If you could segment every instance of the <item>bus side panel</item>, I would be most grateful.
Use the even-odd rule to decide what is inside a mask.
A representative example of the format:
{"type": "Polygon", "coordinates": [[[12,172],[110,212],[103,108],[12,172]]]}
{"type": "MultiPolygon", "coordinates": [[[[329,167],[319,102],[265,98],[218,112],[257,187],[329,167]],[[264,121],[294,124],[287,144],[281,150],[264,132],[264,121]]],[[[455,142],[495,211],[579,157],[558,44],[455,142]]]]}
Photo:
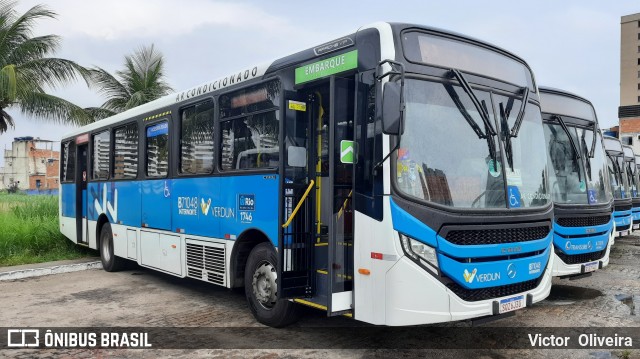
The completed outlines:
{"type": "Polygon", "coordinates": [[[76,184],[62,184],[60,190],[60,195],[62,199],[61,204],[61,215],[64,217],[70,217],[75,219],[76,215],[75,201],[76,191],[76,184]]]}
{"type": "Polygon", "coordinates": [[[88,214],[88,219],[96,222],[101,214],[105,214],[110,223],[135,227],[139,227],[141,222],[140,187],[138,182],[112,182],[108,183],[89,183],[88,188],[89,193],[88,214]]]}
{"type": "Polygon", "coordinates": [[[89,234],[94,237],[89,239],[89,244],[91,248],[97,248],[97,241],[94,240],[100,235],[97,232],[97,226],[99,217],[104,214],[112,225],[112,229],[114,244],[114,254],[120,257],[127,258],[127,246],[126,233],[123,229],[127,226],[132,227],[139,227],[141,222],[141,205],[140,186],[139,182],[129,181],[118,181],[116,182],[88,183],[88,216],[90,229],[89,234]]]}
{"type": "Polygon", "coordinates": [[[172,189],[172,231],[188,234],[216,238],[234,239],[247,229],[255,228],[265,233],[273,243],[277,246],[278,230],[277,226],[278,212],[278,176],[274,174],[267,175],[252,175],[228,177],[208,177],[173,180],[172,189]]]}
{"type": "Polygon", "coordinates": [[[219,223],[212,215],[212,208],[220,206],[219,201],[219,179],[216,177],[200,177],[196,178],[174,179],[172,182],[172,210],[171,214],[172,232],[179,233],[183,232],[187,234],[209,237],[221,238],[219,231],[219,223]]]}
{"type": "Polygon", "coordinates": [[[225,238],[229,235],[238,235],[249,228],[256,228],[265,233],[276,247],[278,243],[278,207],[279,183],[277,175],[257,175],[253,176],[220,177],[221,205],[230,208],[237,207],[235,219],[229,218],[220,222],[221,235],[225,238]]]}
{"type": "Polygon", "coordinates": [[[62,184],[59,191],[60,201],[60,230],[63,235],[75,243],[77,243],[76,224],[76,208],[75,204],[76,188],[76,184],[62,184]]]}
{"type": "Polygon", "coordinates": [[[142,212],[141,226],[146,227],[167,230],[171,229],[171,180],[149,180],[141,182],[142,204],[141,212],[142,212]]]}

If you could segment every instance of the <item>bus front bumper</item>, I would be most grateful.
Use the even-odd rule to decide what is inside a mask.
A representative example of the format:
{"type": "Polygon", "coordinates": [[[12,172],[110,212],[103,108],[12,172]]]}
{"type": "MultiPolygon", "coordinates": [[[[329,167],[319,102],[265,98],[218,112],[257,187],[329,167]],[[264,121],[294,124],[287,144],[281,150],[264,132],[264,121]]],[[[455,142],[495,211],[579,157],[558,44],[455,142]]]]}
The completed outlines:
{"type": "MultiPolygon", "coordinates": [[[[552,274],[554,277],[558,277],[576,275],[582,273],[582,266],[586,263],[572,264],[567,264],[559,258],[555,252],[553,253],[554,259],[554,264],[552,274]]],[[[607,248],[605,254],[601,259],[597,260],[602,266],[602,268],[606,267],[609,263],[610,250],[613,242],[613,238],[611,237],[608,243],[607,248]]]]}
{"type": "Polygon", "coordinates": [[[520,295],[526,298],[530,293],[533,304],[541,301],[549,295],[551,287],[554,256],[550,256],[549,261],[539,285],[532,290],[508,296],[473,302],[464,301],[445,286],[432,275],[406,257],[402,257],[386,274],[385,324],[391,326],[416,325],[452,321],[464,320],[494,315],[494,302],[520,295]]]}

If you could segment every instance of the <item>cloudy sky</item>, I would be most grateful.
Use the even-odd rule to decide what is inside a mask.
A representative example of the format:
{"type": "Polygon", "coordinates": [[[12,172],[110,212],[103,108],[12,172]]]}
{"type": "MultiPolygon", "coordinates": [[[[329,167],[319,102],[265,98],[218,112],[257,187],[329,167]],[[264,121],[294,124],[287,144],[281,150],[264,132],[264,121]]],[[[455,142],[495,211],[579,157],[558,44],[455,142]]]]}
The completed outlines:
{"type": "MultiPolygon", "coordinates": [[[[143,45],[155,44],[166,58],[166,73],[170,84],[177,90],[189,88],[251,65],[268,61],[355,31],[359,26],[378,21],[396,21],[429,25],[469,35],[492,43],[518,54],[531,65],[539,85],[562,88],[581,95],[593,102],[603,128],[616,124],[619,99],[620,16],[640,12],[640,3],[636,0],[600,1],[563,1],[545,0],[525,2],[506,0],[487,0],[341,1],[315,2],[293,1],[133,0],[67,0],[45,1],[19,0],[18,10],[22,11],[42,2],[59,14],[58,19],[42,21],[36,29],[36,34],[57,34],[63,37],[62,47],[56,56],[67,58],[86,66],[96,65],[112,72],[122,67],[123,57],[143,45]]],[[[16,121],[16,128],[0,136],[0,148],[8,148],[14,136],[31,136],[57,141],[70,128],[22,117],[17,108],[9,108],[16,121]]],[[[82,106],[98,106],[104,101],[80,83],[55,93],[82,106]]]]}

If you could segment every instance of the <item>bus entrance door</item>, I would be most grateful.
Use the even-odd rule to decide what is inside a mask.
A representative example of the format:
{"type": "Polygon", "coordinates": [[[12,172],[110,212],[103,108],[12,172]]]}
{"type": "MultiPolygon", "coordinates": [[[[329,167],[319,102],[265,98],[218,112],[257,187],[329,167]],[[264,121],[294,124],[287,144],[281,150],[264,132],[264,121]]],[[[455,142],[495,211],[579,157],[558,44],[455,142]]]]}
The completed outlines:
{"type": "Polygon", "coordinates": [[[285,119],[282,179],[283,185],[283,228],[280,241],[279,294],[282,298],[294,298],[298,302],[327,310],[328,315],[338,315],[351,311],[353,266],[353,214],[351,203],[353,184],[353,164],[356,158],[353,134],[354,85],[351,79],[333,77],[319,85],[289,94],[285,99],[286,114],[285,119]]]}
{"type": "Polygon", "coordinates": [[[76,186],[76,236],[78,244],[87,244],[87,181],[88,173],[87,166],[88,146],[87,144],[77,145],[77,159],[76,174],[75,178],[76,186]]]}

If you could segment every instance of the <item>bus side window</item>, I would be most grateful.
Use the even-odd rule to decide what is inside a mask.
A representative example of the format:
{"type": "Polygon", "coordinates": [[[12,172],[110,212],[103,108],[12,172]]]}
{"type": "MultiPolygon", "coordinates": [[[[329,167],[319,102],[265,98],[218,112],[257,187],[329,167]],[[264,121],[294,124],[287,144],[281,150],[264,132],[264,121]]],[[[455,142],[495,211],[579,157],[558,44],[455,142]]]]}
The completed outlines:
{"type": "Polygon", "coordinates": [[[181,115],[180,166],[180,173],[187,174],[208,174],[213,171],[214,151],[214,104],[212,100],[206,101],[186,108],[182,110],[181,115]]]}
{"type": "Polygon", "coordinates": [[[168,145],[169,128],[168,121],[166,120],[146,127],[146,174],[150,177],[167,177],[168,169],[169,143],[168,145]]]}
{"type": "Polygon", "coordinates": [[[69,141],[62,144],[62,158],[61,165],[62,169],[60,173],[61,178],[61,182],[73,182],[75,179],[75,162],[76,153],[75,144],[73,141],[69,141]]]}
{"type": "Polygon", "coordinates": [[[235,170],[269,168],[276,168],[279,164],[279,129],[278,110],[280,95],[280,86],[278,81],[272,81],[240,90],[220,96],[220,118],[221,142],[219,146],[221,166],[222,170],[235,170]]]}
{"type": "Polygon", "coordinates": [[[134,179],[137,177],[138,165],[138,144],[139,140],[137,123],[132,123],[114,130],[114,153],[113,176],[114,179],[134,179]]]}
{"type": "Polygon", "coordinates": [[[109,176],[109,166],[111,149],[110,148],[110,135],[109,131],[104,131],[97,134],[93,135],[92,154],[92,179],[106,180],[109,176]]]}

